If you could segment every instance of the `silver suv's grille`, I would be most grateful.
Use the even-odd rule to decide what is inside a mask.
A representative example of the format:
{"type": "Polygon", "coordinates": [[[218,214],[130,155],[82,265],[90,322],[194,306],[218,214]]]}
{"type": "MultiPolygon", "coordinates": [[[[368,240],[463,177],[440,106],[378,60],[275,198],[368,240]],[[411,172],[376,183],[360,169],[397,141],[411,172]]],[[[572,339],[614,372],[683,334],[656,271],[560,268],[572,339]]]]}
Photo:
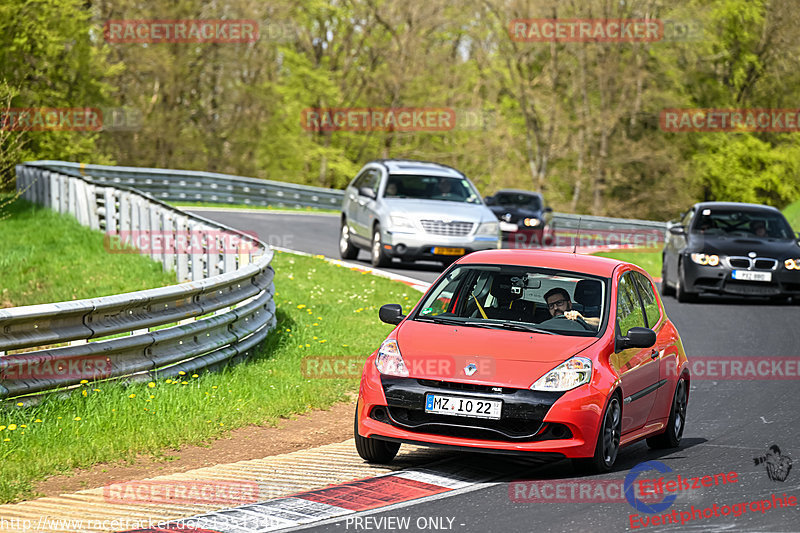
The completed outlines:
{"type": "Polygon", "coordinates": [[[424,230],[428,233],[447,236],[464,236],[468,234],[472,231],[474,224],[470,222],[457,221],[445,222],[438,220],[420,220],[424,230]]]}

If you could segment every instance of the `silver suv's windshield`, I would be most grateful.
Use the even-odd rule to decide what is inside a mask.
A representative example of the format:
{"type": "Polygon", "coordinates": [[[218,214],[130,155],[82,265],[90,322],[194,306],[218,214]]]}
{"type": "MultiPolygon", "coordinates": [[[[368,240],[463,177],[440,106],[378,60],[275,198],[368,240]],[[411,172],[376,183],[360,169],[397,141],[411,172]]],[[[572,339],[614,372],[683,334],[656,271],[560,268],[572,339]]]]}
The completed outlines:
{"type": "Polygon", "coordinates": [[[742,211],[726,209],[707,209],[700,210],[691,229],[692,233],[698,233],[709,236],[713,235],[743,237],[762,239],[793,239],[794,235],[790,226],[782,215],[768,211],[742,211]]]}
{"type": "Polygon", "coordinates": [[[388,180],[384,193],[384,198],[400,198],[423,199],[469,203],[481,203],[480,197],[469,181],[463,178],[444,177],[420,175],[391,175],[388,180]]]}
{"type": "Polygon", "coordinates": [[[535,332],[549,334],[580,336],[597,336],[606,314],[606,279],[583,274],[531,267],[504,265],[465,265],[456,267],[437,283],[428,294],[413,319],[448,324],[535,332]]]}

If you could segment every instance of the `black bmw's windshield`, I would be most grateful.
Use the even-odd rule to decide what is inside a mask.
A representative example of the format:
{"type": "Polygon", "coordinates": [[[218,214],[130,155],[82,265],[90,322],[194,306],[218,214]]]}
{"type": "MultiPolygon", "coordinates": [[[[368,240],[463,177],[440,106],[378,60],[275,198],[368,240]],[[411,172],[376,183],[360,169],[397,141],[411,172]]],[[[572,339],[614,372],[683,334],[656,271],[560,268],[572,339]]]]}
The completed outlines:
{"type": "Polygon", "coordinates": [[[710,236],[715,235],[719,236],[742,237],[753,239],[795,239],[792,229],[784,217],[779,213],[765,210],[761,211],[754,210],[750,211],[723,209],[714,209],[706,208],[699,211],[691,228],[691,232],[710,236]]]}
{"type": "Polygon", "coordinates": [[[583,274],[531,267],[496,265],[462,265],[453,269],[428,293],[413,320],[445,324],[574,336],[597,336],[607,314],[607,280],[583,274]]]}

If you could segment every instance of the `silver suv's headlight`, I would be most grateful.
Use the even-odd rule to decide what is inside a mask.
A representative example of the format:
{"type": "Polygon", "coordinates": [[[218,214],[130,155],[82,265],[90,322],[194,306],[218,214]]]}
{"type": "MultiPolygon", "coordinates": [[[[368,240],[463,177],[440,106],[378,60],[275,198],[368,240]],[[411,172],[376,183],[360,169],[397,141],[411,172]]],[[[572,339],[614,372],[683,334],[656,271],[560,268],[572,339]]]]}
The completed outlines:
{"type": "Polygon", "coordinates": [[[400,215],[391,215],[391,222],[393,227],[397,228],[401,228],[414,229],[414,225],[412,221],[408,218],[404,216],[400,215]]]}
{"type": "Polygon", "coordinates": [[[530,388],[537,391],[567,391],[589,382],[592,374],[592,365],[591,360],[585,357],[575,356],[561,364],[546,374],[534,383],[530,388]]]}
{"type": "Polygon", "coordinates": [[[499,231],[499,222],[490,222],[488,223],[482,223],[478,228],[476,235],[497,235],[499,231]]]}

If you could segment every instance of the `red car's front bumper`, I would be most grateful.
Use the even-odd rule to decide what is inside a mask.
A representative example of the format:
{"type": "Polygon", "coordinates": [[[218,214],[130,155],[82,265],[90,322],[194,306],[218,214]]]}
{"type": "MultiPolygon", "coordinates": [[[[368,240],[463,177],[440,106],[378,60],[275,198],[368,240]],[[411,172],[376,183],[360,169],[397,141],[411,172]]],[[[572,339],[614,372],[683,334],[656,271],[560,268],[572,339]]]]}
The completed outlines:
{"type": "Polygon", "coordinates": [[[601,390],[594,381],[565,393],[536,393],[521,389],[504,392],[468,392],[438,387],[434,382],[421,382],[415,378],[382,378],[375,367],[373,358],[369,358],[362,377],[357,415],[358,432],[361,436],[421,444],[450,446],[503,453],[549,454],[554,456],[571,458],[590,457],[594,454],[600,422],[607,398],[608,390],[601,390]],[[425,432],[425,427],[413,428],[407,418],[401,418],[397,413],[412,413],[415,419],[425,418],[423,397],[426,392],[456,396],[469,396],[504,401],[504,408],[530,408],[530,413],[542,413],[543,419],[531,414],[530,427],[535,436],[504,435],[481,429],[483,421],[474,419],[462,419],[469,427],[453,424],[431,422],[428,428],[437,427],[437,432],[425,432]],[[375,420],[373,407],[384,407],[381,420],[375,420]],[[388,401],[385,391],[389,391],[388,401]]]}

